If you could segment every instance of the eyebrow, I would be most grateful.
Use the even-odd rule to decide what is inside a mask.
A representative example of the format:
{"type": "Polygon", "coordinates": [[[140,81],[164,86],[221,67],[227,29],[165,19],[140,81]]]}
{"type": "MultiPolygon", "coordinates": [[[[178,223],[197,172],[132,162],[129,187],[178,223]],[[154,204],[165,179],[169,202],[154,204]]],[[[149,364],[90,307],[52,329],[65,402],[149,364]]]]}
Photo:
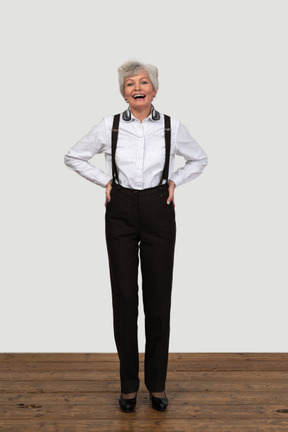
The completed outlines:
{"type": "MultiPolygon", "coordinates": [[[[144,77],[140,77],[140,81],[141,80],[145,79],[151,81],[149,77],[143,76],[144,77]]],[[[133,78],[126,78],[125,81],[133,81],[134,82],[133,78]]]]}

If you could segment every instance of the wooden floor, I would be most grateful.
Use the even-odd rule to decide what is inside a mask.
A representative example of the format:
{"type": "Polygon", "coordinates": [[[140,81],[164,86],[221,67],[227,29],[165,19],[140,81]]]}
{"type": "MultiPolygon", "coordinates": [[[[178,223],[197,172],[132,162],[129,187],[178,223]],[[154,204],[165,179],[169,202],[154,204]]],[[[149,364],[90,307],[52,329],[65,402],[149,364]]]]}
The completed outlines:
{"type": "Polygon", "coordinates": [[[120,392],[118,354],[33,354],[0,354],[0,431],[11,432],[148,432],[191,432],[252,432],[263,431],[288,432],[288,353],[170,353],[166,388],[169,404],[165,413],[153,410],[143,380],[143,354],[140,358],[140,388],[137,401],[136,411],[132,413],[122,413],[118,404],[120,392]]]}

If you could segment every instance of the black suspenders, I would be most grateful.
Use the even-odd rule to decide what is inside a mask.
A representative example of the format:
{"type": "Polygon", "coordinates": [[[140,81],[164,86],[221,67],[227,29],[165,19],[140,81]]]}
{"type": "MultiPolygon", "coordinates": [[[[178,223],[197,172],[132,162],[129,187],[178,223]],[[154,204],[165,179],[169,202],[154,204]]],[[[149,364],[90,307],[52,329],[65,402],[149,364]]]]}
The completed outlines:
{"type": "Polygon", "coordinates": [[[164,122],[165,138],[165,144],[166,150],[165,163],[162,178],[160,182],[159,186],[161,186],[164,179],[166,180],[166,183],[168,183],[169,164],[170,158],[171,138],[171,121],[170,117],[164,114],[164,118],[165,124],[164,122]]]}
{"type": "Polygon", "coordinates": [[[112,184],[115,184],[115,180],[117,180],[118,185],[119,184],[118,173],[116,165],[115,156],[117,143],[118,135],[118,131],[120,118],[120,114],[118,114],[114,116],[112,131],[112,175],[113,179],[112,184]]]}
{"type": "MultiPolygon", "coordinates": [[[[169,164],[170,159],[171,139],[171,121],[170,117],[164,114],[164,120],[165,142],[165,149],[166,147],[165,156],[165,163],[161,180],[159,186],[161,186],[164,179],[168,182],[169,164]]],[[[113,184],[117,183],[119,184],[118,174],[115,157],[118,135],[120,117],[120,113],[114,116],[112,131],[112,170],[113,184]]]]}

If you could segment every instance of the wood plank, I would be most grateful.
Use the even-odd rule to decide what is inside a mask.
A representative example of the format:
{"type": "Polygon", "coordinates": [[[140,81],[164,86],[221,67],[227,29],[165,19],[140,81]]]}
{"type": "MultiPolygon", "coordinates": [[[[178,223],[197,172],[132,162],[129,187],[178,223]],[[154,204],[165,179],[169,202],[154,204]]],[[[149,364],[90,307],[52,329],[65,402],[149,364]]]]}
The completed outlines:
{"type": "Polygon", "coordinates": [[[173,420],[166,420],[160,412],[158,418],[153,420],[148,419],[133,418],[130,413],[125,415],[123,412],[123,418],[119,420],[106,420],[100,419],[86,420],[81,420],[73,419],[73,421],[60,419],[54,420],[34,420],[30,421],[0,420],[0,431],[7,432],[90,432],[139,432],[149,432],[153,431],[162,432],[264,432],[287,432],[288,428],[288,420],[276,419],[265,419],[255,420],[251,424],[251,420],[231,419],[232,420],[202,419],[185,420],[181,419],[173,420]]]}
{"type": "MultiPolygon", "coordinates": [[[[0,364],[2,361],[11,362],[34,361],[41,362],[54,361],[58,362],[67,361],[86,361],[84,362],[96,361],[103,362],[118,361],[118,353],[0,353],[0,364]]],[[[251,360],[265,361],[269,360],[280,361],[288,361],[288,353],[169,353],[169,361],[207,361],[238,360],[248,361],[251,360]]],[[[139,362],[144,361],[144,353],[139,353],[139,362]]]]}
{"type": "MultiPolygon", "coordinates": [[[[239,377],[235,377],[235,379],[226,379],[222,378],[214,379],[201,379],[195,378],[181,381],[176,379],[174,380],[168,379],[166,383],[166,388],[167,392],[173,391],[180,392],[186,391],[191,392],[237,392],[260,391],[267,392],[276,391],[279,393],[286,392],[288,388],[288,382],[280,379],[266,379],[259,377],[258,379],[247,377],[247,379],[239,377]]],[[[34,380],[26,380],[14,381],[13,378],[9,381],[3,380],[0,383],[0,394],[15,392],[18,393],[35,393],[52,392],[50,393],[81,392],[120,392],[120,384],[119,379],[109,380],[68,380],[43,380],[39,377],[34,380]]],[[[144,385],[142,377],[140,384],[140,391],[147,391],[144,385]]]]}
{"type": "MultiPolygon", "coordinates": [[[[170,404],[163,415],[167,419],[193,419],[197,418],[210,419],[248,419],[252,422],[257,419],[269,419],[286,418],[288,422],[288,405],[280,403],[276,405],[234,404],[225,404],[220,405],[216,404],[189,404],[182,406],[180,410],[178,405],[174,404],[170,404]]],[[[123,414],[116,399],[113,405],[109,405],[109,410],[105,404],[94,404],[78,405],[72,404],[60,405],[26,405],[19,404],[15,406],[5,405],[0,406],[0,419],[30,420],[41,417],[43,419],[87,419],[119,419],[123,418],[123,414]]],[[[159,412],[152,409],[150,401],[148,399],[142,400],[141,404],[137,404],[135,412],[130,414],[135,417],[140,413],[144,418],[155,419],[159,418],[159,412]]]]}
{"type": "MultiPolygon", "coordinates": [[[[168,362],[168,371],[180,372],[201,371],[281,371],[288,372],[288,361],[274,361],[270,360],[264,361],[243,361],[224,360],[220,361],[203,361],[197,362],[188,361],[168,362]]],[[[36,370],[40,372],[45,371],[61,372],[92,371],[98,372],[107,371],[119,371],[119,362],[108,362],[88,361],[90,362],[81,361],[49,362],[23,361],[18,363],[16,362],[4,362],[0,363],[0,374],[7,372],[32,372],[36,370]]],[[[142,362],[139,366],[140,371],[144,371],[144,365],[142,362]]]]}
{"type": "MultiPolygon", "coordinates": [[[[259,391],[235,392],[233,390],[224,392],[219,391],[211,392],[186,392],[188,391],[177,392],[171,391],[167,395],[171,404],[201,404],[199,405],[208,404],[231,404],[229,405],[238,404],[272,404],[279,403],[288,405],[288,392],[278,392],[274,391],[268,392],[259,391]]],[[[0,405],[14,405],[18,404],[33,405],[57,405],[76,404],[81,405],[90,404],[113,405],[119,396],[120,392],[85,392],[81,393],[75,391],[70,393],[54,393],[50,392],[40,393],[12,393],[0,394],[0,405]]],[[[138,394],[138,401],[148,400],[148,391],[140,391],[138,394]]]]}
{"type": "MultiPolygon", "coordinates": [[[[29,372],[22,371],[24,372],[4,371],[0,372],[0,387],[1,385],[1,381],[8,380],[30,380],[51,380],[55,381],[60,380],[69,380],[76,381],[80,380],[105,381],[112,380],[119,381],[119,373],[111,371],[47,371],[39,372],[37,369],[29,372]]],[[[168,371],[167,376],[167,380],[172,381],[183,381],[199,379],[218,380],[228,379],[232,381],[235,380],[246,379],[257,380],[261,379],[265,380],[269,379],[282,380],[287,382],[288,378],[288,372],[284,371],[212,371],[180,371],[168,371]]],[[[141,380],[141,374],[139,374],[140,378],[141,380]]]]}

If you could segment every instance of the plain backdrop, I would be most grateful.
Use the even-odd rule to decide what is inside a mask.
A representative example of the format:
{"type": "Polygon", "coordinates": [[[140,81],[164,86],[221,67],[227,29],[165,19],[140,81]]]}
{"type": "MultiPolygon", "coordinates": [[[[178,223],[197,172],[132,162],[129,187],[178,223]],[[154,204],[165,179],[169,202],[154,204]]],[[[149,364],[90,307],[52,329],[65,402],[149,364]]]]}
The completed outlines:
{"type": "MultiPolygon", "coordinates": [[[[247,0],[132,1],[60,0],[3,0],[0,9],[1,55],[1,275],[0,351],[5,352],[116,352],[112,321],[112,305],[104,229],[104,189],[86,180],[64,166],[64,154],[105,116],[124,111],[127,107],[119,92],[117,68],[130,58],[154,64],[159,68],[160,89],[153,105],[159,110],[180,119],[208,155],[209,163],[201,176],[175,190],[177,230],[171,321],[170,352],[283,352],[287,351],[287,204],[287,96],[287,1],[247,0]]],[[[145,340],[140,273],[139,278],[139,350],[144,352],[145,340]]],[[[91,162],[104,169],[104,155],[97,155],[91,162]]],[[[177,158],[176,168],[184,164],[183,158],[177,158]]]]}

